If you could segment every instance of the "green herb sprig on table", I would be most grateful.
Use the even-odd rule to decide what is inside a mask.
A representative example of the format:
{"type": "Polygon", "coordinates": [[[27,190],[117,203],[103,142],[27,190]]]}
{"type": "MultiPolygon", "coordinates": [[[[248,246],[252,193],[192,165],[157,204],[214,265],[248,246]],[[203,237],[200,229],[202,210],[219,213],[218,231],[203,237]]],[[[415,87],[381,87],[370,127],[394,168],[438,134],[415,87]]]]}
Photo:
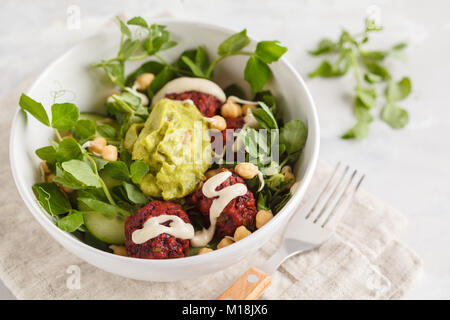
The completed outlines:
{"type": "Polygon", "coordinates": [[[174,65],[168,62],[158,53],[178,45],[175,41],[170,40],[170,34],[163,25],[154,24],[150,25],[141,17],[135,17],[125,22],[117,17],[121,32],[120,47],[116,57],[101,62],[94,66],[103,68],[111,81],[123,89],[127,86],[131,86],[134,80],[143,72],[150,72],[155,74],[155,78],[147,93],[151,97],[166,83],[177,76],[191,76],[209,79],[213,77],[214,67],[224,59],[231,56],[242,55],[249,57],[244,71],[244,78],[249,84],[254,92],[262,91],[266,83],[270,80],[272,73],[268,65],[280,59],[287,49],[277,41],[258,41],[255,51],[242,51],[249,45],[250,40],[245,29],[229,37],[220,44],[217,50],[218,57],[210,63],[209,59],[203,47],[184,51],[174,65]],[[125,78],[125,62],[144,59],[150,57],[154,57],[159,61],[150,61],[144,64],[129,76],[125,78]],[[134,26],[138,28],[135,37],[129,26],[134,26]]]}
{"type": "Polygon", "coordinates": [[[409,121],[409,115],[407,111],[396,104],[410,95],[412,88],[410,78],[404,77],[398,81],[394,80],[388,70],[382,64],[387,57],[403,57],[406,43],[399,43],[387,50],[365,50],[364,45],[368,43],[370,33],[382,31],[382,27],[375,24],[372,20],[366,19],[366,24],[364,32],[353,36],[348,32],[343,30],[337,42],[329,39],[324,39],[320,41],[316,49],[308,52],[314,56],[318,56],[327,54],[335,57],[333,63],[326,59],[313,71],[308,76],[312,78],[317,77],[330,78],[343,76],[352,68],[356,80],[355,95],[353,106],[353,111],[357,121],[354,126],[342,135],[342,139],[362,139],[368,136],[370,123],[374,120],[371,112],[375,107],[379,98],[384,99],[384,105],[381,115],[381,119],[393,128],[398,129],[405,127],[409,121]]]}

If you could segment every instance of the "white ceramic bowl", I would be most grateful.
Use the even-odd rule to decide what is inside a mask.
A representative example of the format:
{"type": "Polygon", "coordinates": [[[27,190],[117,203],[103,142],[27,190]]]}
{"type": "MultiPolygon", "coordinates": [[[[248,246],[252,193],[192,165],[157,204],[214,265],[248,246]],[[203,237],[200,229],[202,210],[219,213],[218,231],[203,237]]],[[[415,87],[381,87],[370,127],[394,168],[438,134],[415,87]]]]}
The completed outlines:
{"type": "MultiPolygon", "coordinates": [[[[154,281],[172,281],[197,277],[229,267],[260,247],[273,236],[275,232],[284,226],[299,204],[309,184],[318,159],[319,145],[319,128],[315,105],[303,80],[289,63],[283,58],[272,65],[273,79],[268,86],[276,96],[283,111],[285,120],[301,118],[308,125],[308,137],[305,149],[294,170],[297,178],[301,183],[288,203],[270,222],[250,236],[232,245],[208,254],[178,259],[158,260],[149,260],[124,257],[101,251],[83,243],[70,234],[58,229],[41,210],[32,191],[32,185],[39,180],[39,160],[35,153],[35,149],[47,145],[54,132],[18,109],[12,124],[10,142],[10,159],[12,171],[18,190],[28,208],[34,217],[52,237],[68,250],[82,259],[106,271],[134,279],[154,281]]],[[[48,112],[53,99],[50,93],[61,88],[69,91],[65,97],[74,96],[74,102],[82,112],[104,112],[104,99],[112,91],[112,86],[105,78],[103,71],[90,67],[93,63],[114,56],[117,51],[119,34],[116,28],[107,33],[97,35],[80,43],[50,65],[33,84],[26,94],[43,103],[48,112]]],[[[211,25],[194,22],[175,20],[159,20],[158,22],[167,26],[178,45],[164,53],[163,57],[172,62],[183,50],[203,45],[210,57],[214,57],[219,44],[235,31],[211,25]]],[[[223,87],[234,82],[249,88],[243,79],[243,75],[246,59],[240,55],[224,59],[215,70],[215,81],[223,87]]],[[[139,64],[127,66],[128,73],[139,64]]],[[[253,39],[250,46],[256,46],[253,39]]]]}

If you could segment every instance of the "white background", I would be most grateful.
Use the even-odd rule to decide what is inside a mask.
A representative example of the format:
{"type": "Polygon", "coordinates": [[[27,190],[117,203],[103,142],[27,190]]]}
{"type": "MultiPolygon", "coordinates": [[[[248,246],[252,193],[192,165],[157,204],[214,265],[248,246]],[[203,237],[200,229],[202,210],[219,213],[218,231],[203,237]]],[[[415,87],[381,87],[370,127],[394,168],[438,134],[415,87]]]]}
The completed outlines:
{"type": "MultiPolygon", "coordinates": [[[[157,16],[161,15],[180,17],[218,24],[239,30],[246,27],[250,35],[260,39],[277,39],[288,47],[287,57],[305,79],[317,104],[322,133],[321,158],[332,164],[342,161],[367,174],[364,187],[403,213],[410,222],[402,238],[423,260],[425,269],[422,276],[405,298],[450,298],[450,103],[450,2],[410,0],[398,1],[325,0],[319,1],[271,1],[267,0],[213,1],[166,0],[162,1],[31,1],[2,0],[0,4],[0,100],[22,81],[39,73],[53,60],[73,45],[98,30],[108,17],[122,11],[130,15],[157,16]],[[362,141],[344,141],[338,137],[355,122],[350,108],[352,91],[355,84],[352,75],[333,80],[307,79],[306,75],[319,63],[318,59],[308,56],[306,51],[314,47],[318,40],[325,36],[336,38],[342,27],[358,33],[363,27],[363,20],[369,5],[377,5],[381,12],[381,17],[385,30],[373,37],[372,46],[384,49],[400,41],[407,41],[409,45],[406,61],[388,60],[387,64],[395,78],[410,75],[413,85],[413,95],[400,104],[410,112],[411,122],[404,130],[395,131],[379,120],[372,124],[369,138],[362,141]],[[81,29],[72,31],[67,28],[67,8],[71,5],[78,5],[81,11],[81,29]]],[[[13,298],[8,290],[0,284],[0,299],[13,298]]]]}

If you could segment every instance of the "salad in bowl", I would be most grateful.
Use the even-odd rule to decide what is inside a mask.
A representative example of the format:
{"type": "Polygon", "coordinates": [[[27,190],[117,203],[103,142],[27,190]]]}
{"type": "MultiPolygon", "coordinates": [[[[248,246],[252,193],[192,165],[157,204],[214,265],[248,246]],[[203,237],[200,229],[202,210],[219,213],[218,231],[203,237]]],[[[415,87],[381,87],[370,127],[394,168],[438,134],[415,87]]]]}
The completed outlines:
{"type": "Polygon", "coordinates": [[[217,48],[217,58],[211,60],[203,46],[184,50],[170,63],[160,52],[174,50],[177,45],[166,26],[150,23],[139,16],[126,21],[118,20],[120,31],[119,51],[115,57],[107,57],[90,67],[100,70],[114,87],[104,99],[101,112],[81,112],[73,102],[53,102],[47,112],[43,104],[27,94],[22,94],[19,102],[20,108],[54,131],[54,138],[34,152],[41,160],[39,168],[40,180],[31,187],[41,209],[58,227],[88,245],[112,254],[141,259],[170,259],[207,254],[235,244],[268,224],[287,204],[301,183],[295,178],[293,169],[301,155],[308,137],[307,125],[300,119],[284,120],[278,101],[283,99],[265,88],[272,76],[271,66],[288,50],[277,41],[259,41],[253,50],[248,50],[250,41],[245,30],[223,39],[217,48]],[[235,83],[222,87],[213,80],[223,60],[230,59],[234,56],[244,56],[247,60],[241,73],[250,91],[235,83]],[[125,63],[142,61],[132,72],[126,72],[125,63]]]}

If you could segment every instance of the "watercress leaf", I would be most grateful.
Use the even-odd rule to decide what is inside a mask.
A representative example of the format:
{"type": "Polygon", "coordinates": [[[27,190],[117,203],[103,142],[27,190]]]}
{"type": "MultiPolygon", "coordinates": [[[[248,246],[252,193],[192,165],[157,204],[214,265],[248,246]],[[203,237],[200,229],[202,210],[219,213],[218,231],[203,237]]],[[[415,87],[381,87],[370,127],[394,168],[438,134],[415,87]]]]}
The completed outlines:
{"type": "Polygon", "coordinates": [[[366,122],[369,123],[373,121],[373,118],[369,110],[361,101],[358,97],[355,98],[354,107],[354,113],[356,118],[360,121],[366,122]]]}
{"type": "Polygon", "coordinates": [[[115,128],[109,125],[105,124],[97,126],[97,130],[98,134],[107,139],[115,139],[117,135],[117,132],[115,128]]]}
{"type": "Polygon", "coordinates": [[[383,78],[380,76],[369,72],[364,75],[364,80],[369,83],[372,84],[378,83],[383,81],[383,78]]]}
{"type": "Polygon", "coordinates": [[[81,212],[74,210],[71,213],[60,219],[56,221],[56,225],[61,229],[67,232],[72,232],[76,231],[79,227],[83,225],[84,222],[83,215],[81,212]]]}
{"type": "Polygon", "coordinates": [[[382,79],[380,80],[386,81],[391,79],[391,77],[388,71],[383,67],[380,64],[372,62],[370,63],[365,62],[366,66],[370,73],[378,76],[382,79]]]}
{"type": "Polygon", "coordinates": [[[339,46],[333,41],[329,39],[324,39],[320,41],[316,49],[308,51],[308,53],[314,56],[316,56],[327,53],[331,53],[336,52],[339,50],[339,46]]]}
{"type": "Polygon", "coordinates": [[[340,48],[343,44],[348,43],[350,43],[354,45],[356,45],[358,44],[354,37],[352,37],[348,31],[344,30],[343,30],[340,36],[339,40],[339,44],[340,48]]]}
{"type": "Polygon", "coordinates": [[[81,159],[82,157],[82,150],[79,144],[72,138],[64,138],[59,144],[57,149],[56,152],[56,160],[59,162],[64,162],[73,159],[81,159]]]}
{"type": "Polygon", "coordinates": [[[125,79],[124,74],[124,66],[123,62],[114,62],[110,63],[104,64],[102,66],[110,80],[122,88],[124,88],[125,79]]]}
{"type": "Polygon", "coordinates": [[[249,44],[250,40],[248,36],[247,35],[247,30],[245,29],[240,32],[232,35],[219,45],[218,49],[218,53],[221,57],[222,56],[239,51],[240,50],[249,44]]]}
{"type": "Polygon", "coordinates": [[[209,60],[203,47],[201,46],[200,45],[197,49],[196,55],[195,58],[195,64],[205,73],[209,65],[209,60]]]}
{"type": "Polygon", "coordinates": [[[56,129],[63,130],[68,130],[74,127],[75,124],[78,119],[80,113],[78,108],[74,104],[70,103],[61,103],[63,104],[56,103],[58,104],[53,104],[51,108],[52,112],[52,117],[51,126],[56,129]]]}
{"type": "Polygon", "coordinates": [[[343,139],[362,139],[367,137],[368,135],[369,129],[369,125],[367,122],[363,121],[358,121],[355,126],[350,129],[340,137],[343,139]]]}
{"type": "Polygon", "coordinates": [[[171,48],[177,45],[178,43],[176,41],[170,40],[168,41],[163,43],[160,48],[160,51],[163,51],[171,48]]]}
{"type": "Polygon", "coordinates": [[[360,87],[355,89],[356,95],[358,99],[359,97],[361,104],[361,106],[365,106],[366,108],[370,109],[374,107],[376,102],[376,93],[374,89],[360,87]]]}
{"type": "Polygon", "coordinates": [[[147,24],[146,20],[139,16],[137,16],[132,18],[126,23],[129,25],[133,25],[140,26],[144,28],[148,28],[148,24],[147,24]]]}
{"type": "Polygon", "coordinates": [[[138,50],[141,45],[141,41],[140,40],[136,40],[126,39],[123,44],[122,50],[121,54],[123,59],[126,60],[131,56],[138,50]]]}
{"type": "Polygon", "coordinates": [[[120,29],[123,35],[129,37],[127,38],[131,38],[131,32],[127,25],[118,17],[116,17],[119,23],[120,27],[120,29]]]}
{"type": "Polygon", "coordinates": [[[150,56],[151,55],[155,54],[162,48],[163,44],[168,42],[170,37],[170,33],[167,31],[160,28],[162,26],[158,26],[157,31],[153,31],[152,33],[153,37],[152,44],[153,42],[153,49],[151,50],[147,50],[150,56]]]}
{"type": "Polygon", "coordinates": [[[169,81],[173,79],[174,75],[174,74],[170,67],[167,66],[163,68],[163,69],[154,79],[151,83],[149,87],[149,91],[152,95],[158,91],[169,81]]]}
{"type": "Polygon", "coordinates": [[[238,133],[234,133],[234,134],[242,139],[243,143],[246,147],[246,150],[251,158],[251,160],[257,160],[259,156],[259,132],[256,130],[251,128],[247,128],[247,129],[239,131],[238,133]]]}
{"type": "Polygon", "coordinates": [[[52,146],[45,146],[47,147],[40,148],[35,151],[36,155],[41,159],[46,161],[49,164],[54,164],[56,161],[56,151],[54,147],[52,146]]]}
{"type": "Polygon", "coordinates": [[[71,210],[72,208],[69,201],[60,190],[58,186],[54,183],[38,183],[33,185],[33,189],[41,206],[50,214],[55,215],[63,214],[71,210]]]}
{"type": "Polygon", "coordinates": [[[224,89],[224,92],[227,97],[232,96],[238,97],[242,99],[246,99],[246,95],[243,89],[237,85],[236,84],[232,84],[230,85],[224,89]]]}
{"type": "Polygon", "coordinates": [[[396,82],[390,82],[387,89],[387,98],[389,102],[394,102],[402,100],[409,96],[411,92],[412,88],[410,80],[408,77],[403,77],[400,81],[396,82]]]}
{"type": "Polygon", "coordinates": [[[375,62],[385,60],[383,59],[387,56],[387,52],[383,51],[376,50],[374,51],[365,51],[361,52],[361,54],[363,58],[364,61],[371,62],[375,62]]]}
{"type": "Polygon", "coordinates": [[[143,64],[133,72],[127,76],[125,83],[126,87],[131,87],[134,83],[138,76],[144,73],[152,73],[156,75],[161,72],[164,67],[164,65],[156,61],[149,61],[143,64]]]}
{"type": "Polygon", "coordinates": [[[302,150],[306,142],[308,131],[305,124],[300,120],[292,120],[288,122],[281,128],[280,133],[279,141],[286,146],[286,150],[288,154],[292,154],[301,150],[302,150]]]}
{"type": "Polygon", "coordinates": [[[112,216],[123,215],[128,216],[130,213],[115,205],[110,204],[96,199],[80,197],[77,199],[94,211],[100,212],[101,213],[112,216]]]}
{"type": "Polygon", "coordinates": [[[409,120],[409,116],[408,112],[404,109],[392,104],[388,103],[383,109],[381,115],[382,120],[386,122],[387,124],[393,128],[399,129],[404,127],[408,124],[409,120]]]}
{"type": "Polygon", "coordinates": [[[253,115],[261,126],[266,129],[270,130],[271,129],[278,129],[278,126],[275,118],[268,106],[263,102],[258,102],[258,103],[261,108],[251,110],[251,111],[253,115]]]}
{"type": "Polygon", "coordinates": [[[280,59],[283,54],[287,51],[286,47],[281,46],[279,41],[262,41],[257,43],[257,46],[255,51],[255,55],[259,57],[262,61],[269,64],[276,61],[280,59]]]}
{"type": "Polygon", "coordinates": [[[50,126],[50,124],[48,116],[42,104],[34,100],[28,96],[23,93],[22,92],[19,102],[20,107],[25,111],[29,112],[29,113],[39,121],[47,126],[50,126]]]}
{"type": "MultiPolygon", "coordinates": [[[[60,169],[61,173],[60,171],[54,178],[53,181],[65,187],[67,187],[76,190],[80,190],[87,187],[82,183],[81,183],[70,174],[60,169]]],[[[57,167],[57,172],[58,170],[58,165],[57,167]]]]}
{"type": "Polygon", "coordinates": [[[75,132],[78,138],[82,139],[86,139],[91,137],[95,135],[96,131],[96,126],[94,121],[85,119],[81,119],[76,122],[75,127],[75,132]]]}
{"type": "Polygon", "coordinates": [[[407,47],[407,43],[402,42],[400,43],[399,43],[393,46],[391,49],[392,50],[396,51],[405,49],[407,47]]]}
{"type": "Polygon", "coordinates": [[[196,59],[197,51],[199,49],[191,49],[183,51],[179,58],[177,60],[175,64],[175,66],[179,69],[186,71],[190,71],[189,65],[188,67],[183,60],[184,55],[185,56],[189,58],[193,61],[196,59]]]}
{"type": "Polygon", "coordinates": [[[279,173],[277,174],[272,175],[267,179],[265,179],[265,183],[267,186],[268,187],[273,190],[279,189],[282,184],[283,183],[285,178],[283,174],[279,173]]]}
{"type": "Polygon", "coordinates": [[[149,166],[147,163],[138,160],[138,161],[133,162],[130,167],[130,172],[131,178],[133,182],[134,183],[139,184],[142,179],[149,171],[149,166]]]}
{"type": "Polygon", "coordinates": [[[259,58],[255,56],[251,56],[247,62],[244,72],[244,78],[250,85],[253,91],[256,92],[262,91],[265,85],[269,80],[271,76],[271,71],[269,67],[259,58]]]}
{"type": "Polygon", "coordinates": [[[113,161],[105,165],[104,170],[111,178],[121,180],[128,180],[130,176],[130,174],[127,166],[124,162],[120,161],[113,161]]]}
{"type": "Polygon", "coordinates": [[[328,78],[329,77],[337,77],[343,75],[342,71],[333,67],[328,61],[324,60],[315,70],[308,74],[309,78],[313,78],[317,76],[328,78]]]}
{"type": "Polygon", "coordinates": [[[130,201],[136,204],[145,204],[148,202],[148,198],[134,185],[129,183],[123,182],[123,186],[127,197],[130,201]]]}
{"type": "Polygon", "coordinates": [[[257,202],[257,209],[260,210],[270,210],[270,209],[267,204],[267,195],[262,193],[259,193],[258,199],[257,202]]]}
{"type": "Polygon", "coordinates": [[[109,161],[105,160],[102,158],[94,156],[92,156],[92,158],[94,161],[96,165],[97,171],[101,171],[108,163],[110,163],[109,161]]]}
{"type": "Polygon", "coordinates": [[[70,174],[78,181],[89,187],[101,188],[101,184],[98,176],[94,173],[92,169],[86,162],[79,160],[71,160],[62,163],[62,169],[70,174]]]}
{"type": "Polygon", "coordinates": [[[203,77],[205,76],[201,68],[192,61],[189,57],[185,56],[183,56],[182,59],[185,64],[188,65],[191,70],[196,77],[203,77]]]}

